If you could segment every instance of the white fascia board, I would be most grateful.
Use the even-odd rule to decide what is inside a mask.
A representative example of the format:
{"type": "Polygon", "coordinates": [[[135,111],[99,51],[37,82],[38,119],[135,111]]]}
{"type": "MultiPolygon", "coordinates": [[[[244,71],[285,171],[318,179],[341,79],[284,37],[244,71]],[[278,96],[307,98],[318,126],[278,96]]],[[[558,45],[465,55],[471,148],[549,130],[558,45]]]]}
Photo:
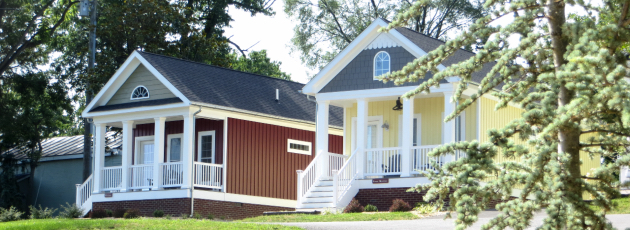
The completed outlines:
{"type": "Polygon", "coordinates": [[[182,116],[190,113],[195,108],[188,105],[184,105],[183,103],[173,105],[155,106],[134,108],[122,110],[109,111],[94,113],[94,123],[105,123],[118,122],[122,121],[131,120],[154,119],[155,117],[159,117],[182,116]]]}
{"type": "Polygon", "coordinates": [[[113,96],[140,64],[144,65],[151,73],[175,95],[181,99],[187,106],[191,102],[178,90],[158,71],[136,51],[134,51],[121,66],[103,87],[90,103],[85,109],[82,114],[82,117],[90,117],[97,116],[98,113],[88,113],[96,106],[104,106],[113,96]]]}
{"type": "Polygon", "coordinates": [[[291,200],[275,198],[256,196],[228,193],[209,191],[199,190],[195,190],[192,196],[196,199],[213,200],[220,201],[241,203],[261,205],[292,208],[295,208],[297,204],[297,200],[291,200]]]}
{"type": "MultiPolygon", "coordinates": [[[[405,87],[397,87],[377,89],[358,90],[352,91],[333,92],[327,93],[321,93],[316,95],[317,100],[328,100],[332,101],[339,100],[346,100],[366,98],[386,97],[393,96],[400,96],[409,91],[413,90],[417,88],[417,86],[409,86],[405,87]]],[[[448,92],[452,92],[454,89],[452,83],[446,83],[442,84],[441,83],[439,88],[435,87],[430,88],[431,93],[448,92]]]]}
{"type": "MultiPolygon", "coordinates": [[[[83,116],[86,117],[93,117],[96,121],[97,117],[117,115],[123,115],[133,113],[141,113],[153,111],[157,110],[172,109],[185,108],[189,107],[189,105],[182,103],[178,103],[174,104],[171,104],[155,106],[148,106],[138,107],[126,109],[115,110],[99,112],[94,112],[84,113],[88,116],[83,116]]],[[[149,117],[152,118],[154,117],[149,117]]]]}

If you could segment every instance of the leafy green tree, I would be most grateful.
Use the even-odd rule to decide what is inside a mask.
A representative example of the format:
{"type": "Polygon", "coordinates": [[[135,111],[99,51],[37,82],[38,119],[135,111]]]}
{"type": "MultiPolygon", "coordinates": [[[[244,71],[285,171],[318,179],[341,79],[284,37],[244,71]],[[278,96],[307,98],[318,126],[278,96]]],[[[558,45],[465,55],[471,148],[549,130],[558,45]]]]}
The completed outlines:
{"type": "MultiPolygon", "coordinates": [[[[289,16],[298,21],[298,25],[294,28],[295,33],[292,39],[292,50],[300,55],[301,62],[311,68],[321,68],[328,63],[344,48],[351,42],[368,26],[377,18],[390,19],[397,13],[404,11],[416,2],[420,2],[422,0],[406,0],[398,1],[372,0],[368,1],[356,0],[285,0],[285,11],[289,16]]],[[[471,24],[476,19],[481,17],[484,12],[480,4],[466,0],[447,0],[445,1],[434,1],[426,4],[411,18],[404,22],[406,26],[416,31],[438,39],[445,39],[448,32],[462,29],[471,24]]]]}
{"type": "MultiPolygon", "coordinates": [[[[600,8],[581,1],[516,0],[507,3],[500,1],[486,1],[483,6],[492,11],[489,15],[479,19],[467,30],[445,44],[410,63],[400,71],[384,76],[382,80],[396,83],[413,82],[425,77],[430,70],[434,76],[403,96],[408,97],[424,92],[437,85],[441,79],[456,76],[462,78],[451,101],[465,100],[445,119],[450,120],[485,94],[491,94],[499,99],[496,109],[504,108],[510,104],[523,109],[522,117],[511,121],[502,129],[488,131],[489,143],[465,142],[448,144],[432,152],[430,156],[442,156],[458,151],[466,151],[467,157],[445,165],[437,172],[429,175],[432,183],[414,189],[428,191],[425,200],[450,198],[449,210],[457,213],[457,228],[462,229],[473,224],[477,219],[477,215],[493,200],[509,198],[516,187],[522,190],[516,199],[496,206],[500,214],[482,227],[486,229],[523,229],[529,225],[535,212],[544,209],[548,216],[544,219],[542,229],[612,229],[605,216],[612,206],[611,199],[617,197],[619,185],[613,175],[620,167],[630,165],[630,155],[624,152],[615,163],[603,165],[591,172],[581,172],[580,150],[597,159],[612,156],[621,147],[630,145],[630,87],[626,80],[630,75],[627,53],[623,53],[623,45],[630,41],[629,0],[605,0],[600,8]],[[487,37],[491,37],[475,56],[441,70],[437,69],[437,65],[450,57],[461,47],[487,37]],[[463,90],[472,83],[471,75],[485,65],[492,68],[479,85],[479,90],[469,98],[462,96],[463,90]],[[581,20],[567,20],[568,5],[585,10],[590,13],[581,20]],[[506,16],[514,16],[513,21],[505,26],[495,25],[506,16]],[[515,161],[497,162],[494,158],[500,155],[515,161]],[[589,184],[584,177],[587,173],[598,182],[589,184]],[[583,199],[583,193],[594,197],[591,204],[583,199]],[[594,211],[589,205],[599,206],[601,211],[594,211]],[[515,36],[521,40],[511,40],[515,36]]],[[[389,25],[388,29],[406,25],[430,0],[418,2],[389,25]]]]}
{"type": "Polygon", "coordinates": [[[284,73],[280,69],[281,62],[277,61],[271,61],[267,56],[266,50],[259,51],[253,51],[249,53],[249,57],[245,56],[239,56],[234,52],[229,55],[232,59],[231,64],[231,68],[237,70],[252,73],[268,76],[274,77],[287,80],[291,80],[290,74],[284,73]]]}

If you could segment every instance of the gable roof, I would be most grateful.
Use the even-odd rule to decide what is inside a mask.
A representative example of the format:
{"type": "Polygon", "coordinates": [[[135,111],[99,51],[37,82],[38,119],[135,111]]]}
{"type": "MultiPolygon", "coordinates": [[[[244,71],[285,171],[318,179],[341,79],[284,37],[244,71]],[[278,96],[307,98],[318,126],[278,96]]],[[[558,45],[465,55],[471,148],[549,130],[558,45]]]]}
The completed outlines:
{"type": "MultiPolygon", "coordinates": [[[[54,157],[74,155],[82,155],[83,153],[84,140],[83,135],[77,135],[75,136],[71,136],[55,137],[47,139],[42,142],[42,158],[50,157],[54,157]]],[[[117,132],[111,131],[106,133],[106,145],[110,150],[120,148],[122,145],[122,135],[115,135],[117,132]]],[[[23,152],[28,149],[22,148],[14,148],[6,151],[4,154],[14,154],[17,159],[22,159],[26,158],[26,154],[23,152]]]]}
{"type": "MultiPolygon", "coordinates": [[[[166,56],[136,50],[132,55],[136,54],[162,77],[188,100],[190,104],[212,105],[244,111],[312,122],[316,120],[316,103],[308,100],[306,95],[299,92],[305,84],[267,76],[259,75],[166,56]],[[279,100],[276,101],[276,89],[279,89],[279,100]]],[[[142,106],[151,106],[178,103],[184,101],[178,98],[149,101],[142,101],[108,106],[104,105],[93,108],[89,112],[107,111],[142,106]]],[[[343,109],[338,107],[330,106],[329,124],[338,127],[343,127],[343,109]]]]}

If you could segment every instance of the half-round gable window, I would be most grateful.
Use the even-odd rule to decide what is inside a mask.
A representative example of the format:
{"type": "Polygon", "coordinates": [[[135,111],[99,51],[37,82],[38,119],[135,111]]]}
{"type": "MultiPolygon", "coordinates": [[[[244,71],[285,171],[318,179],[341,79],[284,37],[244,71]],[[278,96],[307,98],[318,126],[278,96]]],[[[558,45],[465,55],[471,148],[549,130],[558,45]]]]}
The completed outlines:
{"type": "Polygon", "coordinates": [[[377,81],[377,77],[387,73],[390,72],[390,56],[387,52],[383,51],[379,51],[374,58],[374,75],[373,79],[377,81]]]}
{"type": "Polygon", "coordinates": [[[140,85],[141,86],[137,86],[133,91],[131,95],[131,100],[149,98],[149,93],[148,89],[144,86],[140,85]]]}

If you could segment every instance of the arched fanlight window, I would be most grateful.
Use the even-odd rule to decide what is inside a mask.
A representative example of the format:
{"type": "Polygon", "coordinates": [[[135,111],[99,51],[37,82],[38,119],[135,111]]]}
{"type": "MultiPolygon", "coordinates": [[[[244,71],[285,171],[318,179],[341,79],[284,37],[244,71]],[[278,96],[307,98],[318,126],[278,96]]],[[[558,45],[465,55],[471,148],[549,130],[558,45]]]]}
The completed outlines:
{"type": "Polygon", "coordinates": [[[374,75],[373,79],[376,80],[378,76],[385,74],[389,72],[390,72],[390,56],[387,52],[383,51],[379,52],[378,52],[374,58],[374,75]]]}
{"type": "Polygon", "coordinates": [[[149,92],[147,88],[141,85],[139,86],[137,86],[133,91],[131,95],[131,100],[149,98],[149,92]]]}

